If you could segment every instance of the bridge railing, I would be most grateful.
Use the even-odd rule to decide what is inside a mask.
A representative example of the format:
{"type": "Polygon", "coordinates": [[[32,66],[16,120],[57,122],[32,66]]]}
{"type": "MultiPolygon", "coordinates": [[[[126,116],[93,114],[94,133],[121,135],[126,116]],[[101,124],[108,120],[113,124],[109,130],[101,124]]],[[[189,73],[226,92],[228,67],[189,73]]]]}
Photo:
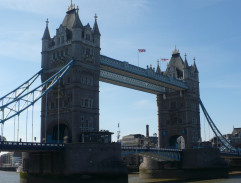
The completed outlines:
{"type": "Polygon", "coordinates": [[[33,150],[63,150],[65,146],[64,144],[60,144],[46,143],[28,142],[20,142],[4,141],[0,141],[0,151],[9,150],[7,151],[14,150],[24,150],[28,151],[33,150]]]}
{"type": "Polygon", "coordinates": [[[142,147],[128,146],[121,146],[121,149],[128,150],[136,150],[134,149],[139,150],[149,150],[162,151],[166,151],[171,152],[169,151],[176,152],[181,152],[183,151],[179,149],[175,149],[161,148],[147,147],[142,147]]]}
{"type": "Polygon", "coordinates": [[[158,161],[181,161],[181,156],[182,150],[176,149],[157,148],[149,147],[138,147],[122,146],[122,156],[132,155],[134,154],[155,159],[158,161]]]}

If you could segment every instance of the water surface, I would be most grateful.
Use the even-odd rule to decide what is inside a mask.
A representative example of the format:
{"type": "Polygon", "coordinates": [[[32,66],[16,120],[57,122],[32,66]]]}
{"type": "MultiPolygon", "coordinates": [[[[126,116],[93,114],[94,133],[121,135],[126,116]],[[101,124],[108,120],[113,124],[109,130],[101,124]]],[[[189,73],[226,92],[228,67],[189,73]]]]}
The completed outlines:
{"type": "MultiPolygon", "coordinates": [[[[139,179],[138,174],[129,174],[128,179],[128,181],[116,180],[93,180],[95,181],[85,180],[81,181],[80,183],[128,183],[165,183],[169,182],[176,183],[241,183],[241,174],[238,174],[230,175],[230,178],[226,179],[222,179],[204,180],[189,181],[187,180],[176,180],[156,179],[147,179],[145,180],[139,179]]],[[[12,172],[8,172],[0,171],[0,183],[21,183],[19,173],[12,172]]],[[[68,181],[65,183],[73,183],[69,181],[68,181]]],[[[60,181],[61,183],[63,182],[61,181],[60,181]]],[[[77,182],[72,182],[75,183],[77,182]]]]}

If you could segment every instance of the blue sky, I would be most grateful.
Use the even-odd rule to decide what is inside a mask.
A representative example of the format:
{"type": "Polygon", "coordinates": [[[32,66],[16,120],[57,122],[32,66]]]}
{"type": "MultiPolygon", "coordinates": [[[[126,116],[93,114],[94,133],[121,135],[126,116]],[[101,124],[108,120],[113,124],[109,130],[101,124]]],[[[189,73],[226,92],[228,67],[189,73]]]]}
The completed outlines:
{"type": "MultiPolygon", "coordinates": [[[[140,55],[140,66],[145,67],[150,64],[156,66],[157,58],[169,58],[176,44],[182,56],[186,53],[189,64],[193,64],[193,57],[196,56],[196,63],[200,73],[200,90],[201,98],[209,113],[222,133],[231,133],[233,126],[241,128],[241,74],[240,70],[241,66],[240,54],[241,46],[241,26],[240,21],[241,13],[240,9],[241,5],[240,0],[120,0],[73,0],[75,4],[79,6],[80,21],[85,25],[89,22],[93,26],[95,13],[97,13],[99,28],[102,35],[101,40],[101,53],[110,57],[137,65],[137,48],[143,48],[148,51],[140,55]]],[[[0,96],[2,96],[26,80],[40,69],[41,63],[41,40],[45,27],[45,22],[48,17],[51,36],[55,35],[56,28],[61,24],[70,1],[66,0],[0,0],[0,64],[1,68],[0,77],[1,88],[0,96]]],[[[145,134],[145,125],[150,124],[150,135],[158,131],[156,96],[151,94],[112,85],[105,83],[100,83],[100,128],[109,130],[116,133],[119,122],[121,127],[121,136],[136,133],[145,134]]],[[[36,107],[34,129],[34,134],[39,141],[40,123],[40,102],[36,107]]],[[[5,125],[4,133],[8,140],[13,140],[13,121],[9,121],[5,125]]],[[[21,122],[20,137],[25,138],[25,117],[21,116],[21,122]]],[[[201,112],[202,134],[204,140],[203,117],[201,112]]],[[[165,69],[166,62],[160,66],[165,69]]],[[[31,136],[29,126],[28,140],[31,136]]],[[[209,135],[206,128],[206,139],[209,135]]],[[[112,137],[116,141],[116,134],[112,137]]]]}

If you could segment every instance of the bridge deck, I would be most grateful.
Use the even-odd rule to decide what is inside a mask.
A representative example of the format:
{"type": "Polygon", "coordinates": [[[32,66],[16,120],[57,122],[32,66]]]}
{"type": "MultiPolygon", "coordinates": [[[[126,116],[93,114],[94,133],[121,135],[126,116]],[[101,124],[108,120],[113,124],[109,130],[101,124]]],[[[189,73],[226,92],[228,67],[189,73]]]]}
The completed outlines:
{"type": "Polygon", "coordinates": [[[6,151],[10,152],[14,151],[29,152],[38,151],[42,152],[47,151],[61,151],[65,149],[64,144],[55,144],[41,143],[23,142],[16,142],[4,141],[0,141],[0,151],[6,151]]]}
{"type": "Polygon", "coordinates": [[[145,157],[147,157],[160,162],[165,161],[181,161],[181,156],[182,150],[176,149],[155,148],[143,147],[128,147],[122,146],[122,156],[133,155],[139,155],[145,157]]]}

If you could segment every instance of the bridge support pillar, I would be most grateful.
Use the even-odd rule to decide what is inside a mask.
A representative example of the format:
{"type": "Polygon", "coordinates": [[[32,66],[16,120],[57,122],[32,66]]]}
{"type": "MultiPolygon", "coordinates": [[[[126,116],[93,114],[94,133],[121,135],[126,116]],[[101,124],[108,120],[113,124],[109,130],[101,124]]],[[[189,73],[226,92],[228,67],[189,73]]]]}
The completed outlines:
{"type": "Polygon", "coordinates": [[[121,150],[120,144],[115,143],[109,144],[85,144],[78,143],[74,144],[65,144],[65,150],[60,152],[29,152],[23,153],[23,169],[21,173],[21,179],[27,179],[27,183],[46,182],[52,182],[48,180],[53,180],[53,182],[57,182],[66,180],[66,183],[71,180],[75,181],[79,181],[84,178],[89,177],[87,178],[118,177],[124,177],[127,181],[127,169],[125,165],[121,159],[121,150]]]}

